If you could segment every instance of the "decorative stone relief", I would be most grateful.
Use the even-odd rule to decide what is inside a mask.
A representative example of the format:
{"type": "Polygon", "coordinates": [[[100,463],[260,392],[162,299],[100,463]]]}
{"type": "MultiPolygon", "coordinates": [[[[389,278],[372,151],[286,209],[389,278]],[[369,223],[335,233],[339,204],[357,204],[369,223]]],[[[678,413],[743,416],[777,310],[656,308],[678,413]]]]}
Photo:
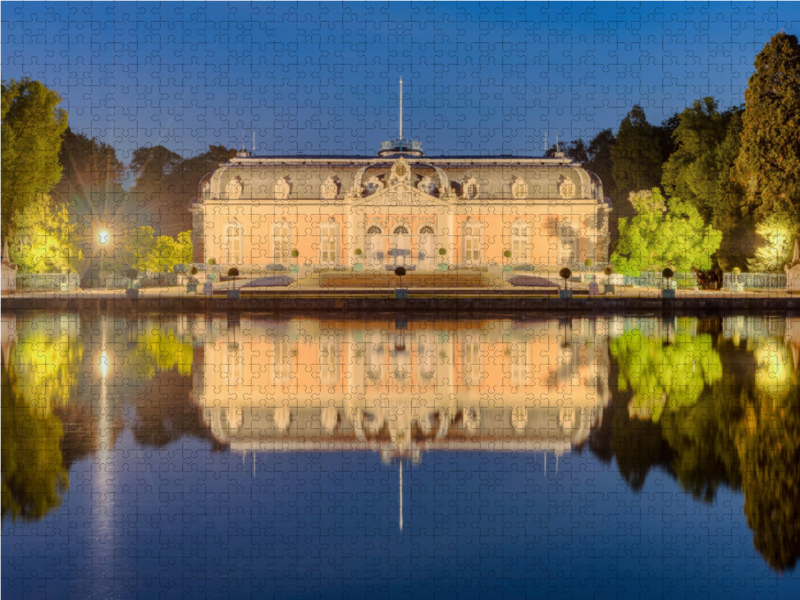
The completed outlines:
{"type": "Polygon", "coordinates": [[[422,180],[418,183],[417,187],[421,192],[434,196],[436,189],[436,184],[430,177],[426,176],[421,179],[422,180]]]}
{"type": "Polygon", "coordinates": [[[276,180],[274,190],[275,198],[280,200],[281,199],[287,199],[289,195],[290,191],[290,185],[286,178],[286,177],[276,180]]]}
{"type": "Polygon", "coordinates": [[[389,185],[393,186],[402,183],[407,185],[411,185],[411,170],[409,165],[405,158],[401,157],[396,161],[392,167],[389,179],[389,185]]]}
{"type": "Polygon", "coordinates": [[[366,189],[369,194],[374,194],[378,192],[383,189],[384,185],[377,176],[373,176],[368,180],[366,185],[366,189]]]}
{"type": "Polygon", "coordinates": [[[227,194],[229,199],[236,200],[241,198],[243,191],[244,187],[242,182],[239,177],[235,177],[229,181],[226,188],[227,194]]]}
{"type": "Polygon", "coordinates": [[[332,177],[328,177],[321,185],[320,191],[322,199],[335,199],[338,193],[338,184],[336,180],[332,177]]]}
{"type": "Polygon", "coordinates": [[[571,180],[564,178],[559,187],[559,192],[562,198],[569,199],[574,197],[575,186],[571,180]]]}

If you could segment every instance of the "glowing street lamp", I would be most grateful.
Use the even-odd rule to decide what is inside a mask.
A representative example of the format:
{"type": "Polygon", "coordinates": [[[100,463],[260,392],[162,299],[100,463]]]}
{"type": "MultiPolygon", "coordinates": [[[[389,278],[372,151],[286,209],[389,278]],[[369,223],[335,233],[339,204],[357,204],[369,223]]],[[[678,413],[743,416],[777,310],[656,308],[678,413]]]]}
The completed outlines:
{"type": "Polygon", "coordinates": [[[98,235],[98,239],[99,243],[103,245],[107,243],[109,239],[109,235],[107,231],[101,231],[98,235]]]}

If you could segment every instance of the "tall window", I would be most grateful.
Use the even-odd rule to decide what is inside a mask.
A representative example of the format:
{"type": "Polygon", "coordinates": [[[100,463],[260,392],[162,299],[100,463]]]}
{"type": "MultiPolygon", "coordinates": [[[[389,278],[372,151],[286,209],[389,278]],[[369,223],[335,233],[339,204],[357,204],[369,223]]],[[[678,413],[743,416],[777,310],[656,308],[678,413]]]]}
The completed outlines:
{"type": "Polygon", "coordinates": [[[511,246],[512,260],[516,262],[524,262],[528,260],[529,256],[529,227],[527,223],[519,220],[512,224],[511,231],[511,246]]]}
{"type": "Polygon", "coordinates": [[[429,225],[425,225],[419,229],[419,248],[418,252],[419,260],[424,261],[431,267],[433,266],[433,262],[435,249],[435,233],[433,227],[429,225]]]}
{"type": "Polygon", "coordinates": [[[578,261],[578,235],[570,221],[563,222],[558,230],[559,246],[559,263],[573,263],[578,261]]]}
{"type": "Polygon", "coordinates": [[[464,224],[464,240],[465,260],[467,264],[478,264],[481,260],[481,224],[473,219],[471,219],[464,224]]]}
{"type": "Polygon", "coordinates": [[[376,225],[371,225],[366,232],[366,246],[368,262],[370,268],[379,268],[383,256],[383,251],[384,251],[381,228],[376,225]]]}
{"type": "Polygon", "coordinates": [[[291,249],[291,226],[286,221],[282,221],[275,224],[273,231],[273,250],[274,262],[279,263],[285,263],[289,262],[291,249]]]}
{"type": "Polygon", "coordinates": [[[226,227],[225,244],[225,262],[231,264],[242,263],[243,228],[238,223],[234,222],[226,227]]]}
{"type": "Polygon", "coordinates": [[[482,356],[480,338],[473,336],[468,336],[463,345],[463,361],[464,384],[468,386],[473,385],[479,385],[482,377],[482,356]]]}
{"type": "Polygon", "coordinates": [[[510,358],[510,379],[513,386],[526,385],[528,380],[528,345],[526,341],[521,342],[514,342],[509,344],[510,358]]]}
{"type": "Polygon", "coordinates": [[[337,358],[336,353],[337,345],[335,341],[320,341],[319,345],[320,351],[320,377],[322,385],[333,386],[339,384],[339,376],[337,358]]]}
{"type": "Polygon", "coordinates": [[[293,365],[291,343],[286,339],[275,340],[274,353],[274,372],[275,382],[285,386],[292,378],[293,365]]]}
{"type": "Polygon", "coordinates": [[[337,256],[337,249],[338,223],[331,221],[321,224],[320,231],[320,241],[321,255],[320,260],[323,265],[332,265],[336,264],[337,256]]]}
{"type": "Polygon", "coordinates": [[[407,248],[408,244],[408,235],[409,231],[404,225],[399,225],[393,230],[394,238],[394,249],[395,263],[399,265],[404,265],[406,261],[406,255],[411,253],[407,248]]]}

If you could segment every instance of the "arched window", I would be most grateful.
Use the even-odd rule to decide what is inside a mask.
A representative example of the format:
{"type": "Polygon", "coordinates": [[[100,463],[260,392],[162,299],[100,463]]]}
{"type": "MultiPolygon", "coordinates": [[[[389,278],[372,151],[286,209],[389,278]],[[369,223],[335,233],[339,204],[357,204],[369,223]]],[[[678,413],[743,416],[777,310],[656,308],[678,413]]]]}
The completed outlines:
{"type": "Polygon", "coordinates": [[[511,225],[511,236],[510,240],[511,246],[512,260],[516,262],[526,262],[529,258],[529,226],[525,221],[517,220],[511,225]]]}
{"type": "Polygon", "coordinates": [[[367,231],[367,235],[380,235],[382,232],[381,228],[377,226],[374,225],[369,227],[367,231]]]}
{"type": "Polygon", "coordinates": [[[418,248],[418,256],[423,268],[433,268],[435,256],[435,229],[430,225],[424,225],[419,229],[418,248]]]}
{"type": "Polygon", "coordinates": [[[274,225],[273,232],[273,255],[275,263],[288,263],[290,259],[291,247],[292,242],[291,227],[289,223],[285,221],[280,221],[274,225]]]}
{"type": "Polygon", "coordinates": [[[338,249],[338,224],[334,221],[329,221],[321,224],[320,229],[320,260],[321,264],[331,266],[336,264],[338,249]]]}
{"type": "Polygon", "coordinates": [[[410,257],[411,252],[409,248],[409,239],[408,237],[409,231],[407,227],[403,225],[397,225],[393,231],[394,239],[391,241],[393,246],[390,251],[395,259],[395,263],[399,266],[405,265],[408,257],[410,257]]]}
{"type": "Polygon", "coordinates": [[[479,264],[481,261],[481,254],[482,242],[481,237],[482,229],[481,224],[474,219],[470,218],[464,225],[463,233],[464,239],[464,246],[465,262],[468,264],[479,264]]]}
{"type": "Polygon", "coordinates": [[[225,238],[225,247],[224,249],[225,263],[230,264],[238,264],[242,262],[243,228],[238,222],[232,222],[226,227],[225,238]]]}

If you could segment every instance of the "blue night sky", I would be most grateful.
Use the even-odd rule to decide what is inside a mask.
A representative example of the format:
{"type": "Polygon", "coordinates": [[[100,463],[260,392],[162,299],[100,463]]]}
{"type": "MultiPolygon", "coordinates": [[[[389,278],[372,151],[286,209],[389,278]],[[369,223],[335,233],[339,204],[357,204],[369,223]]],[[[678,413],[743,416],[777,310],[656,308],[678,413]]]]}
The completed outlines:
{"type": "Polygon", "coordinates": [[[206,149],[209,144],[240,145],[244,133],[249,150],[254,130],[259,154],[375,154],[381,141],[397,136],[397,78],[405,78],[405,136],[421,140],[426,154],[542,154],[545,132],[549,142],[592,136],[601,129],[616,126],[634,103],[644,105],[650,122],[657,123],[699,97],[713,95],[723,108],[742,103],[755,56],[775,32],[800,33],[799,3],[495,3],[284,3],[2,3],[2,79],[32,77],[61,92],[72,128],[114,145],[123,162],[137,146],[162,144],[188,157],[206,149]]]}

